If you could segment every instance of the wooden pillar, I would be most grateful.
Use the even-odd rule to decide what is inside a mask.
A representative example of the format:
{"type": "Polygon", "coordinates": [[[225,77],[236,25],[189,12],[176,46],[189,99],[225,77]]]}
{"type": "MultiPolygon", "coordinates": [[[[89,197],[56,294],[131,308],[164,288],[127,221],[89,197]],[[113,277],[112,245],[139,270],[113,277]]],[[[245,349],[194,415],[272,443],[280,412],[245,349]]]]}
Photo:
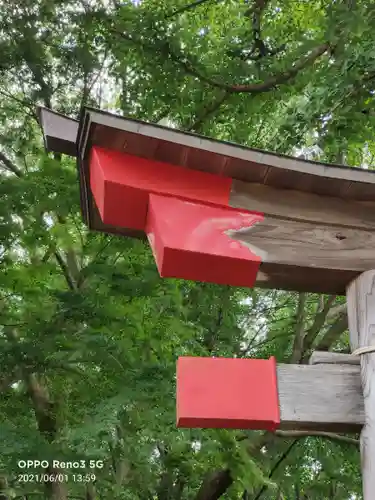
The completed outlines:
{"type": "Polygon", "coordinates": [[[361,380],[363,391],[365,414],[365,423],[361,435],[361,449],[363,496],[364,500],[373,500],[375,496],[375,269],[363,273],[348,286],[347,292],[348,314],[351,347],[353,351],[362,350],[360,354],[361,380]]]}

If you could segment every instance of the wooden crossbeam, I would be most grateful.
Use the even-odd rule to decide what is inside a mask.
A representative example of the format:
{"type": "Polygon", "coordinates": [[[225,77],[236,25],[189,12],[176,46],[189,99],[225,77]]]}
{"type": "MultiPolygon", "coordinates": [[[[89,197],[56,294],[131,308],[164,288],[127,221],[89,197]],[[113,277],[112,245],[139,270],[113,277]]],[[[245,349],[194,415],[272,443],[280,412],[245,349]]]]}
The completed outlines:
{"type": "Polygon", "coordinates": [[[363,397],[361,386],[359,366],[341,365],[281,365],[277,366],[278,389],[281,419],[280,428],[284,429],[344,432],[359,432],[365,422],[363,397]]]}
{"type": "MultiPolygon", "coordinates": [[[[144,238],[149,194],[155,194],[218,207],[263,215],[263,220],[235,231],[222,228],[233,244],[241,244],[262,261],[254,281],[256,285],[269,288],[345,295],[348,284],[363,272],[375,267],[375,172],[321,164],[250,149],[93,110],[85,110],[79,123],[45,109],[39,110],[47,148],[77,155],[80,178],[81,204],[83,215],[90,228],[102,231],[144,238]],[[98,160],[98,150],[102,158],[98,160]]],[[[253,279],[245,286],[253,286],[253,279]]]]}
{"type": "Polygon", "coordinates": [[[360,360],[359,356],[354,356],[350,354],[346,354],[334,352],[324,351],[314,351],[311,356],[309,360],[309,364],[314,365],[318,364],[351,365],[360,366],[360,360]]]}
{"type": "Polygon", "coordinates": [[[345,283],[359,273],[375,266],[375,231],[370,231],[314,222],[303,222],[290,218],[271,217],[264,216],[264,220],[250,227],[237,231],[230,231],[230,236],[235,240],[247,246],[250,250],[261,258],[263,265],[261,270],[264,274],[264,286],[268,281],[277,288],[317,291],[339,290],[342,294],[345,290],[345,283]],[[286,277],[289,271],[291,277],[286,277]]]}
{"type": "Polygon", "coordinates": [[[233,179],[229,201],[229,205],[235,208],[251,210],[262,212],[267,216],[295,220],[301,222],[337,226],[345,228],[368,230],[375,230],[375,213],[373,209],[375,205],[374,201],[361,202],[353,200],[342,199],[337,196],[326,196],[294,189],[282,189],[258,183],[245,182],[233,179]]]}
{"type": "Polygon", "coordinates": [[[360,369],[359,365],[337,365],[333,364],[313,365],[296,365],[280,364],[276,366],[272,360],[183,357],[178,359],[177,370],[177,423],[178,427],[261,429],[275,430],[276,429],[313,431],[360,432],[365,420],[363,399],[361,386],[360,369]]]}
{"type": "Polygon", "coordinates": [[[93,146],[90,161],[90,186],[103,223],[148,233],[148,215],[151,209],[155,228],[164,226],[155,234],[160,241],[166,238],[169,226],[169,240],[173,245],[175,266],[165,264],[163,268],[172,270],[161,275],[239,286],[262,285],[266,287],[332,293],[344,293],[346,285],[361,272],[375,266],[375,219],[369,210],[357,202],[349,202],[300,193],[288,206],[288,195],[266,186],[261,187],[206,172],[202,172],[93,146]],[[258,265],[252,267],[249,275],[245,265],[242,270],[243,280],[231,279],[230,267],[219,279],[210,278],[203,270],[219,264],[213,262],[219,257],[231,263],[254,261],[258,265]],[[190,273],[192,252],[196,252],[194,262],[204,257],[206,264],[200,267],[202,273],[190,273]],[[150,207],[150,196],[166,197],[164,203],[158,203],[159,209],[150,207]],[[207,235],[217,234],[216,240],[227,241],[217,249],[207,235]],[[194,231],[184,227],[183,220],[194,220],[194,231]],[[175,222],[167,223],[172,216],[175,222]],[[235,223],[242,218],[242,224],[235,223]]]}
{"type": "Polygon", "coordinates": [[[234,180],[228,205],[241,209],[250,209],[264,213],[264,220],[255,227],[231,233],[231,237],[248,246],[249,249],[261,256],[263,264],[256,282],[261,286],[295,290],[345,294],[346,286],[362,272],[373,268],[375,264],[375,203],[348,200],[289,189],[278,189],[271,186],[234,180]]]}

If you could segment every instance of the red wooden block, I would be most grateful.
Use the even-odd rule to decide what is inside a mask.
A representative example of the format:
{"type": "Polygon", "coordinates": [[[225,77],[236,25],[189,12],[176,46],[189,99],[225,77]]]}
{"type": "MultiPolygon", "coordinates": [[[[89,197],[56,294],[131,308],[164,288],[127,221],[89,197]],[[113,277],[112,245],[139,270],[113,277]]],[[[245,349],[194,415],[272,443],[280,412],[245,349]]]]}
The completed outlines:
{"type": "Polygon", "coordinates": [[[208,282],[235,286],[252,287],[255,282],[261,259],[248,248],[226,234],[227,230],[236,230],[252,226],[256,222],[263,220],[263,216],[260,214],[209,206],[156,195],[150,195],[149,208],[146,231],[156,262],[161,277],[173,277],[196,281],[208,282]]]}
{"type": "Polygon", "coordinates": [[[275,358],[271,357],[269,360],[255,359],[180,357],[177,362],[177,427],[198,428],[261,429],[273,431],[278,428],[280,421],[276,366],[275,358]]]}
{"type": "Polygon", "coordinates": [[[204,172],[192,170],[162,162],[153,161],[119,152],[105,149],[96,146],[92,148],[90,163],[90,187],[102,220],[106,224],[132,229],[145,230],[149,192],[202,202],[209,204],[228,206],[232,179],[204,172]]]}

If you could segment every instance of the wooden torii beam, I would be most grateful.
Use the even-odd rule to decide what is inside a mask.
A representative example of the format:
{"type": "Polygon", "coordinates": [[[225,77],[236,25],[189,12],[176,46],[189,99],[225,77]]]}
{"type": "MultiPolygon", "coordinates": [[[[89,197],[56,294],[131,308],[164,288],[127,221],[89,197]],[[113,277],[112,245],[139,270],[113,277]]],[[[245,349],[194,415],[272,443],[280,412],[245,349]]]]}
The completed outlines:
{"type": "Polygon", "coordinates": [[[331,361],[316,366],[277,365],[274,359],[266,360],[199,358],[179,358],[177,369],[177,422],[179,426],[352,431],[358,431],[364,426],[361,436],[364,500],[372,500],[375,494],[375,355],[373,351],[375,326],[375,172],[307,161],[242,147],[87,108],[83,110],[79,122],[39,107],[46,149],[77,157],[83,218],[90,229],[149,240],[160,275],[237,286],[259,286],[289,290],[347,295],[351,345],[362,355],[350,364],[341,357],[338,364],[331,361]]]}
{"type": "MultiPolygon", "coordinates": [[[[246,275],[250,265],[257,276],[247,276],[247,284],[280,289],[338,294],[345,295],[348,284],[363,272],[374,268],[375,216],[375,172],[329,165],[282,156],[201,137],[91,109],[85,109],[79,122],[42,108],[38,112],[44,130],[46,149],[70,155],[75,150],[79,175],[82,215],[90,229],[146,239],[150,197],[166,197],[175,218],[174,232],[179,226],[178,216],[183,217],[193,202],[201,207],[201,216],[194,217],[197,225],[213,218],[208,208],[216,207],[218,215],[213,221],[210,230],[221,234],[220,241],[228,235],[225,253],[210,252],[210,246],[197,248],[202,242],[202,237],[177,242],[180,256],[192,245],[197,259],[204,255],[222,257],[232,265],[239,259],[246,268],[246,275]],[[228,226],[223,226],[223,217],[228,226]]],[[[165,277],[188,272],[186,268],[174,271],[169,259],[175,244],[165,226],[161,239],[166,240],[166,270],[158,268],[165,277]]]]}
{"type": "Polygon", "coordinates": [[[356,357],[357,364],[341,364],[322,353],[322,359],[317,361],[312,358],[310,365],[276,364],[274,357],[268,360],[258,359],[180,357],[177,363],[177,423],[178,427],[201,428],[263,429],[272,431],[276,429],[310,431],[360,432],[365,420],[364,406],[361,385],[359,359],[356,357]]]}

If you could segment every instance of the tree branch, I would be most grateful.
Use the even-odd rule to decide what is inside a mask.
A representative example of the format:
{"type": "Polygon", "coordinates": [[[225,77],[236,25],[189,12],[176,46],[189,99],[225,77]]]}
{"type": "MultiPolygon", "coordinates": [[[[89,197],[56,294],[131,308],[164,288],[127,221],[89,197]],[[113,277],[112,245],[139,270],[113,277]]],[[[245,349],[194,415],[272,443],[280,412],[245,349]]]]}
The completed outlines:
{"type": "Polygon", "coordinates": [[[35,111],[35,103],[33,102],[28,102],[25,98],[25,100],[20,99],[13,95],[6,92],[3,91],[5,90],[0,89],[0,95],[3,95],[8,98],[11,99],[21,105],[25,108],[27,108],[28,109],[23,111],[34,120],[35,120],[39,127],[39,120],[37,115],[35,111]]]}
{"type": "Polygon", "coordinates": [[[62,271],[69,288],[73,291],[77,288],[70,274],[70,272],[66,263],[58,250],[55,250],[54,254],[57,261],[62,271]]]}
{"type": "Polygon", "coordinates": [[[22,171],[10,160],[3,154],[5,153],[0,152],[0,160],[4,165],[7,170],[13,173],[18,177],[22,177],[22,171]]]}
{"type": "Polygon", "coordinates": [[[281,72],[276,75],[271,77],[263,82],[250,84],[228,84],[219,82],[207,77],[193,67],[186,57],[178,56],[173,50],[168,42],[166,42],[165,46],[171,59],[182,67],[185,71],[187,73],[195,77],[211,86],[225,90],[230,93],[247,93],[256,94],[270,91],[279,85],[287,82],[293,78],[302,70],[312,64],[315,60],[326,52],[329,48],[329,44],[327,43],[322,44],[311,50],[309,54],[296,61],[289,70],[281,72]]]}
{"type": "Polygon", "coordinates": [[[313,63],[330,48],[329,43],[325,43],[318,46],[311,50],[308,55],[304,56],[295,62],[289,70],[281,72],[271,77],[267,81],[250,84],[229,84],[216,81],[204,75],[192,65],[186,55],[176,53],[168,40],[157,45],[146,42],[141,38],[125,32],[120,32],[115,29],[111,29],[112,33],[125,39],[141,47],[145,50],[153,52],[157,52],[168,57],[177,64],[188,74],[211,86],[224,90],[230,93],[247,93],[256,94],[270,91],[279,85],[287,82],[296,76],[299,72],[313,63]]]}
{"type": "Polygon", "coordinates": [[[21,377],[17,377],[14,373],[7,375],[3,375],[0,379],[0,393],[7,391],[12,384],[18,381],[18,379],[21,377]]]}
{"type": "Polygon", "coordinates": [[[333,324],[331,326],[317,345],[316,350],[321,351],[327,351],[331,346],[340,336],[343,333],[347,330],[348,326],[348,318],[346,312],[333,324]]]}
{"type": "MultiPolygon", "coordinates": [[[[299,439],[295,439],[288,447],[274,465],[271,470],[268,476],[270,480],[271,478],[276,471],[284,460],[285,460],[292,450],[297,443],[299,439]]],[[[258,500],[262,496],[263,492],[267,490],[268,486],[269,485],[264,485],[260,490],[256,496],[255,495],[254,500],[258,500]]]]}
{"type": "Polygon", "coordinates": [[[333,295],[328,297],[327,301],[326,301],[322,310],[316,314],[313,324],[307,333],[304,340],[303,351],[306,355],[311,348],[316,338],[324,324],[327,318],[328,313],[333,303],[336,299],[336,295],[333,295]]]}
{"type": "Polygon", "coordinates": [[[331,319],[338,315],[340,315],[347,312],[347,306],[346,302],[343,304],[339,304],[331,308],[327,315],[327,319],[331,319]]]}
{"type": "MultiPolygon", "coordinates": [[[[218,500],[228,489],[232,485],[234,480],[232,476],[229,467],[225,469],[213,471],[207,474],[194,500],[218,500]]],[[[247,453],[251,454],[265,446],[275,439],[274,433],[266,432],[256,437],[255,441],[250,441],[247,447],[247,453]]],[[[239,441],[246,439],[248,439],[248,436],[244,436],[239,439],[239,441]]]]}
{"type": "MultiPolygon", "coordinates": [[[[62,256],[58,250],[55,250],[54,254],[58,263],[62,270],[69,287],[72,291],[76,289],[76,285],[72,276],[72,274],[79,280],[79,270],[76,257],[73,249],[69,249],[67,252],[67,262],[65,262],[62,256]],[[73,273],[70,272],[69,266],[70,264],[73,273]]],[[[5,166],[9,171],[13,172],[16,176],[20,178],[23,176],[23,172],[0,151],[0,160],[5,166]]],[[[61,216],[57,215],[58,221],[60,224],[64,224],[65,220],[61,216]]],[[[50,248],[43,259],[43,263],[47,261],[50,254],[50,248]]]]}
{"type": "Polygon", "coordinates": [[[231,93],[226,91],[218,98],[210,104],[206,106],[201,115],[196,118],[195,121],[185,128],[184,130],[198,132],[199,128],[208,117],[214,113],[219,110],[220,106],[230,97],[231,93]]]}
{"type": "Polygon", "coordinates": [[[77,284],[79,279],[81,275],[81,271],[78,264],[77,256],[73,248],[69,248],[65,253],[66,259],[66,264],[69,271],[69,273],[72,278],[73,282],[77,284]]]}
{"type": "Polygon", "coordinates": [[[191,3],[174,11],[170,14],[165,17],[165,19],[169,19],[175,16],[194,9],[206,3],[214,1],[216,3],[218,3],[223,0],[198,0],[196,1],[191,3]]]}
{"type": "MultiPolygon", "coordinates": [[[[323,437],[329,439],[333,441],[337,441],[352,445],[359,446],[359,440],[354,438],[328,432],[320,432],[298,431],[276,431],[275,434],[279,437],[294,438],[293,442],[289,446],[286,450],[277,461],[272,468],[270,472],[268,477],[270,479],[282,463],[287,457],[297,443],[301,438],[314,436],[317,437],[323,437]]],[[[269,487],[265,484],[259,491],[257,495],[254,498],[254,500],[258,500],[267,489],[269,487]]]]}
{"type": "Polygon", "coordinates": [[[275,432],[276,436],[286,438],[298,438],[296,439],[307,437],[322,437],[327,439],[333,441],[341,442],[357,446],[359,446],[359,440],[354,438],[339,434],[321,431],[287,431],[277,430],[275,432]]]}
{"type": "Polygon", "coordinates": [[[304,334],[304,328],[305,306],[307,297],[307,293],[299,293],[297,312],[297,317],[294,342],[293,345],[293,349],[291,359],[291,363],[299,362],[301,358],[303,348],[304,334]]]}

